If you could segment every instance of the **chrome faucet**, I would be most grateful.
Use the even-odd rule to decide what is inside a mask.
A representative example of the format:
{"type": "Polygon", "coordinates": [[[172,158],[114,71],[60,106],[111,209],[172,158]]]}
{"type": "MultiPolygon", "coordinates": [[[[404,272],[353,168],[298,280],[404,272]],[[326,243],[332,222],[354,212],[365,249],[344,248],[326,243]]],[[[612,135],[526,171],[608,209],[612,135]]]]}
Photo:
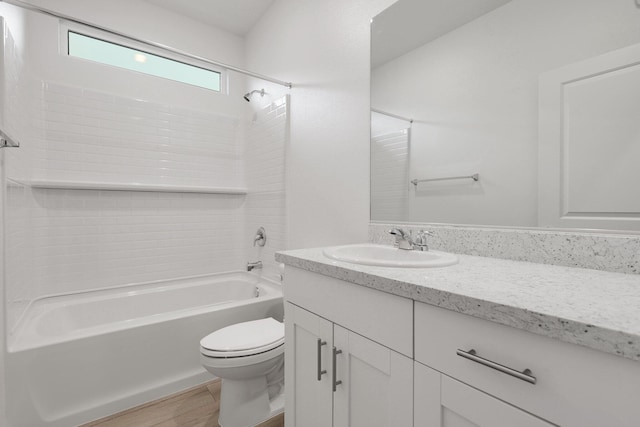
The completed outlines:
{"type": "Polygon", "coordinates": [[[262,263],[261,261],[257,261],[255,262],[248,262],[247,265],[247,271],[249,271],[249,272],[255,269],[261,269],[262,267],[262,263]]]}
{"type": "Polygon", "coordinates": [[[410,250],[414,249],[413,244],[410,233],[406,232],[406,231],[399,228],[395,228],[388,230],[389,234],[395,235],[395,246],[401,249],[406,250],[410,250]]]}
{"type": "Polygon", "coordinates": [[[259,227],[254,237],[253,246],[256,246],[256,244],[261,247],[264,247],[266,243],[266,232],[264,228],[265,227],[259,227]]]}
{"type": "Polygon", "coordinates": [[[428,241],[427,240],[427,236],[434,236],[434,232],[428,231],[420,230],[413,241],[414,250],[423,251],[429,251],[428,241]]]}
{"type": "Polygon", "coordinates": [[[427,236],[434,236],[434,232],[428,231],[420,230],[414,239],[411,233],[399,228],[393,228],[388,232],[396,237],[395,246],[404,250],[409,250],[428,251],[429,249],[427,240],[427,236]]]}

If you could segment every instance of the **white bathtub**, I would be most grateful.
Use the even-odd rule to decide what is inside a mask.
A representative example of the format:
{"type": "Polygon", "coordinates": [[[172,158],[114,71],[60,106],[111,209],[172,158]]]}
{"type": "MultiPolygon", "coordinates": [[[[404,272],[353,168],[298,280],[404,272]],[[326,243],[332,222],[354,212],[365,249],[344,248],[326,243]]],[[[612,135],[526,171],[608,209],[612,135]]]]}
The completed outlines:
{"type": "Polygon", "coordinates": [[[283,320],[282,286],[247,273],[226,273],[204,277],[123,287],[114,289],[43,298],[33,302],[8,344],[7,371],[8,415],[14,426],[73,426],[96,419],[204,382],[213,378],[199,363],[199,340],[214,330],[234,323],[268,317],[283,320]]]}

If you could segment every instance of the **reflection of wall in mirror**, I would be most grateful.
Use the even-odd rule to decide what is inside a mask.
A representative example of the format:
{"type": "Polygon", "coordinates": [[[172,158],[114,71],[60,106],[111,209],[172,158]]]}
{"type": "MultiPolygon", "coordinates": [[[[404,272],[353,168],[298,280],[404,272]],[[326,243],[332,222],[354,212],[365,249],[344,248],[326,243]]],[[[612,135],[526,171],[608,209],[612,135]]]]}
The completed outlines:
{"type": "Polygon", "coordinates": [[[640,67],[640,43],[544,73],[540,78],[539,108],[539,163],[542,167],[539,176],[539,224],[545,226],[629,230],[640,230],[640,199],[637,185],[640,180],[640,169],[637,165],[640,154],[640,67]]]}
{"type": "Polygon", "coordinates": [[[372,111],[371,127],[371,220],[382,218],[389,221],[405,221],[409,214],[409,183],[410,125],[409,121],[401,120],[378,113],[372,111]]]}
{"type": "Polygon", "coordinates": [[[411,194],[411,213],[406,220],[418,221],[509,226],[537,226],[538,146],[538,78],[540,73],[640,42],[640,14],[634,3],[626,0],[514,0],[509,3],[421,47],[372,70],[372,107],[415,118],[412,131],[411,177],[420,179],[481,173],[481,182],[463,181],[420,184],[411,194]]]}

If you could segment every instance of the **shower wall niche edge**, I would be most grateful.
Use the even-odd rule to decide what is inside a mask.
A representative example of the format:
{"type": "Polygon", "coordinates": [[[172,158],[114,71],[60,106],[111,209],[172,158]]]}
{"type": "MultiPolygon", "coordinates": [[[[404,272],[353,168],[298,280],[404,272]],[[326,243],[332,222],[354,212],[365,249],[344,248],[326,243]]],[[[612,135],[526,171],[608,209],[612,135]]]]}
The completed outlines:
{"type": "Polygon", "coordinates": [[[103,182],[80,181],[42,180],[33,180],[28,183],[32,188],[82,190],[103,190],[126,191],[159,192],[193,193],[212,194],[221,194],[244,195],[249,191],[244,187],[227,187],[175,185],[165,184],[167,185],[151,184],[103,182]]]}

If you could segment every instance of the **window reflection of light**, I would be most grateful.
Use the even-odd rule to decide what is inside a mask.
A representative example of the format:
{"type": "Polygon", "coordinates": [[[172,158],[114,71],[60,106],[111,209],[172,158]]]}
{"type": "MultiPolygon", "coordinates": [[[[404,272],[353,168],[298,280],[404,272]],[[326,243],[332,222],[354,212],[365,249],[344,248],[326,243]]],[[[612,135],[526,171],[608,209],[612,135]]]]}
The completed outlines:
{"type": "Polygon", "coordinates": [[[137,52],[134,56],[135,61],[142,63],[144,63],[147,61],[147,57],[145,55],[138,53],[137,52]]]}

